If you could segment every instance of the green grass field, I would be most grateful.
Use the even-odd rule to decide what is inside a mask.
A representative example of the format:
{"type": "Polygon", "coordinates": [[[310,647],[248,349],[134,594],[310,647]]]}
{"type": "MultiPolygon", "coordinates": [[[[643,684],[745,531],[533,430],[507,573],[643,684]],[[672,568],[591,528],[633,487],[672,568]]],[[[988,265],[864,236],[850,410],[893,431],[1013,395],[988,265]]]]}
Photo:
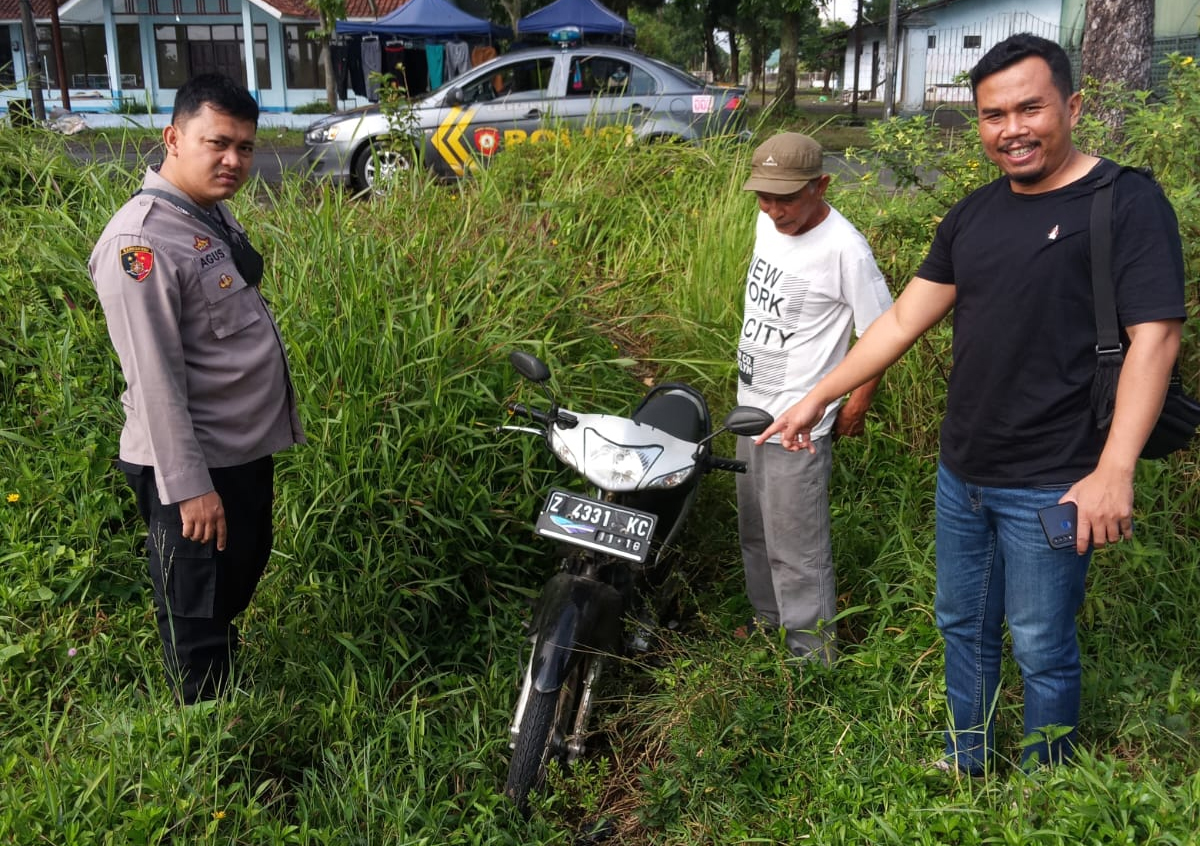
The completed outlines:
{"type": "MultiPolygon", "coordinates": [[[[936,330],[887,373],[864,439],[837,445],[832,497],[844,654],[834,668],[795,667],[772,638],[735,642],[730,631],[745,618],[731,479],[709,476],[681,554],[690,615],[649,660],[618,662],[603,684],[592,752],[522,819],[501,795],[528,603],[554,562],[529,525],[547,485],[571,481],[536,441],[494,433],[508,399],[536,397],[505,363],[511,348],[532,349],[553,366],[556,391],[577,410],[629,411],[648,380],[685,379],[704,389],[717,416],[734,403],[734,348],[756,204],[741,191],[750,145],[612,147],[597,143],[513,148],[475,179],[446,187],[413,174],[386,197],[363,199],[297,180],[246,190],[233,204],[268,260],[265,288],[286,337],[310,444],[279,456],[275,555],[244,625],[246,683],[223,702],[179,710],[164,684],[134,502],[115,469],[122,381],[86,271],[86,257],[109,216],[141,181],[115,164],[77,165],[57,138],[0,131],[0,603],[0,844],[575,844],[599,824],[622,844],[1193,844],[1200,838],[1199,453],[1138,467],[1135,540],[1096,554],[1080,623],[1085,673],[1081,756],[1071,767],[1020,773],[1020,678],[1009,662],[997,711],[1001,764],[984,779],[958,781],[924,766],[940,750],[945,711],[940,640],[933,621],[933,473],[949,350],[947,329],[936,330]]],[[[861,182],[836,182],[830,199],[867,234],[895,292],[910,278],[948,204],[993,174],[969,135],[945,136],[912,119],[872,127],[861,182]],[[937,183],[908,181],[933,168],[937,183]]],[[[1200,86],[1192,66],[1178,66],[1173,101],[1134,106],[1117,159],[1154,165],[1179,214],[1187,249],[1189,310],[1198,315],[1200,86]]],[[[1182,364],[1194,388],[1200,357],[1194,321],[1187,326],[1182,364]]]]}

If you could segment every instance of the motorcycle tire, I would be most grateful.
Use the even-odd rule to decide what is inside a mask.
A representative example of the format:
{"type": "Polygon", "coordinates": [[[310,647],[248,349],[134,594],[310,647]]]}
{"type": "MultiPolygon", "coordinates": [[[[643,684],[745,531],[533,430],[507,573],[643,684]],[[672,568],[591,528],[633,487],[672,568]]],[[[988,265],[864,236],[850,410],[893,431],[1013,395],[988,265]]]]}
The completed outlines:
{"type": "Polygon", "coordinates": [[[581,661],[571,673],[567,681],[559,690],[550,692],[530,691],[511,758],[504,792],[522,812],[526,812],[529,793],[543,787],[547,765],[554,760],[565,763],[567,756],[566,743],[574,725],[583,681],[587,676],[591,661],[581,661]]]}

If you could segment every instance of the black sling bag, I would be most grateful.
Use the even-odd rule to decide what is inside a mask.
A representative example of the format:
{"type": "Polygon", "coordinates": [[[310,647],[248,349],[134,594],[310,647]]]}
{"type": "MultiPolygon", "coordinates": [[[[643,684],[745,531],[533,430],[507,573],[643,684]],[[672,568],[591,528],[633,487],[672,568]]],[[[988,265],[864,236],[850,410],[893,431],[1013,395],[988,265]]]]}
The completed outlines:
{"type": "MultiPolygon", "coordinates": [[[[1111,245],[1114,174],[1094,191],[1090,219],[1092,279],[1097,337],[1097,369],[1091,392],[1091,404],[1098,428],[1104,430],[1110,426],[1115,406],[1116,387],[1123,361],[1123,346],[1120,335],[1111,271],[1112,259],[1111,245]]],[[[1158,459],[1188,447],[1200,423],[1200,403],[1184,392],[1177,362],[1173,366],[1161,413],[1141,452],[1141,458],[1158,459]]]]}

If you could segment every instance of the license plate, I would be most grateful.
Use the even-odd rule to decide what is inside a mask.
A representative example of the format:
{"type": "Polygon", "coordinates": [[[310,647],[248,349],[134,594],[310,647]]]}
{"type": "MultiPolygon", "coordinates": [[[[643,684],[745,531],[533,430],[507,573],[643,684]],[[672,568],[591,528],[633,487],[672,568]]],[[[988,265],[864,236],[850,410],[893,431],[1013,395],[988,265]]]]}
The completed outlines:
{"type": "Polygon", "coordinates": [[[535,529],[538,534],[571,544],[604,552],[643,564],[648,555],[657,517],[652,514],[603,502],[557,489],[552,489],[538,518],[535,529]]]}

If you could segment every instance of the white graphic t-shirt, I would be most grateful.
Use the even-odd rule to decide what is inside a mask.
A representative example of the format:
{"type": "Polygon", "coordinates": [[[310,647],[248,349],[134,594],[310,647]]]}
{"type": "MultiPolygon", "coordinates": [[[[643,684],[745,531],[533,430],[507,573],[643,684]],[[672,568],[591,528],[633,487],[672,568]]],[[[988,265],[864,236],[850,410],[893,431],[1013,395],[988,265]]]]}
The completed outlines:
{"type": "MultiPolygon", "coordinates": [[[[756,242],[746,279],[745,308],[738,348],[739,391],[738,403],[762,408],[777,416],[799,400],[847,354],[852,329],[858,337],[892,304],[891,296],[864,237],[836,209],[830,208],[829,215],[816,228],[797,236],[780,234],[767,214],[760,212],[756,226],[756,242]]],[[[827,435],[832,427],[840,401],[830,405],[824,418],[812,432],[814,438],[827,435]]]]}

